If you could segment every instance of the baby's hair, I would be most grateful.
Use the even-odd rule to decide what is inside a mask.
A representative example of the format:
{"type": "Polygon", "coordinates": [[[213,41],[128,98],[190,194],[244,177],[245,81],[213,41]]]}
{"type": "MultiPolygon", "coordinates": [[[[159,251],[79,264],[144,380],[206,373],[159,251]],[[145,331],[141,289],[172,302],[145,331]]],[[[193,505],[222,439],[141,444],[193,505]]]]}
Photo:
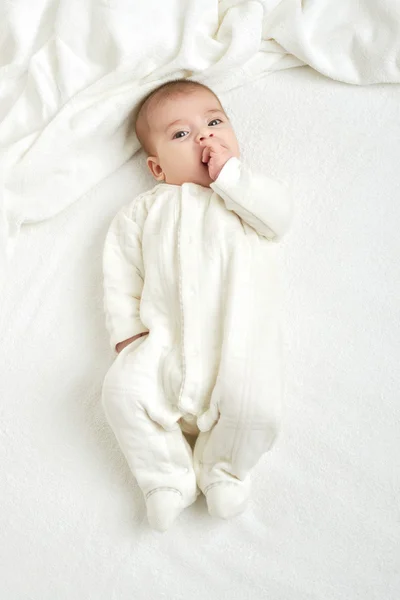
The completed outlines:
{"type": "Polygon", "coordinates": [[[212,93],[221,105],[220,100],[213,91],[207,86],[201,83],[186,79],[176,79],[167,82],[159,86],[146,95],[132,113],[130,128],[134,129],[141,145],[147,155],[152,154],[149,138],[150,128],[148,117],[148,107],[151,99],[157,96],[157,104],[164,99],[171,97],[179,93],[186,92],[190,92],[200,88],[205,89],[212,93]]]}

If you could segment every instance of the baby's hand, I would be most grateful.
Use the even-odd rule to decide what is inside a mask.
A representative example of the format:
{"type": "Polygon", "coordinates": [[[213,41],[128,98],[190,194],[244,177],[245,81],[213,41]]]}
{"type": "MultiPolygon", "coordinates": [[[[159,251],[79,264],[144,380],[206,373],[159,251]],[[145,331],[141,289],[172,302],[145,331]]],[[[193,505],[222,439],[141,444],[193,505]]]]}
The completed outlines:
{"type": "Polygon", "coordinates": [[[205,147],[202,154],[202,162],[207,164],[210,177],[214,182],[217,179],[225,163],[234,155],[224,143],[222,140],[212,134],[210,137],[200,141],[200,145],[205,147]]]}

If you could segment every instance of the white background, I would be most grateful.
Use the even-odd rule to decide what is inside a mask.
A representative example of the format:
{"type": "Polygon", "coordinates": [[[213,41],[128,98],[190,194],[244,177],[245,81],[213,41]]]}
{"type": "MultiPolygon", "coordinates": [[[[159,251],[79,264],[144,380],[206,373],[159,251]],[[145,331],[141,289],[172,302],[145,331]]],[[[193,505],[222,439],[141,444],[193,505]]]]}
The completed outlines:
{"type": "Polygon", "coordinates": [[[352,86],[324,78],[306,67],[271,74],[220,97],[232,118],[246,162],[291,183],[295,196],[295,217],[292,230],[284,241],[286,391],[284,423],[277,446],[255,469],[252,504],[246,514],[228,523],[209,518],[203,498],[183,513],[172,529],[161,536],[148,529],[142,497],[102,413],[100,402],[101,382],[112,360],[102,309],[101,254],[106,230],[117,209],[153,184],[140,154],[55,218],[21,230],[1,311],[0,446],[0,565],[1,597],[8,600],[205,600],[228,598],[235,600],[398,600],[400,588],[399,523],[400,438],[399,434],[400,346],[400,89],[398,85],[352,86]]]}

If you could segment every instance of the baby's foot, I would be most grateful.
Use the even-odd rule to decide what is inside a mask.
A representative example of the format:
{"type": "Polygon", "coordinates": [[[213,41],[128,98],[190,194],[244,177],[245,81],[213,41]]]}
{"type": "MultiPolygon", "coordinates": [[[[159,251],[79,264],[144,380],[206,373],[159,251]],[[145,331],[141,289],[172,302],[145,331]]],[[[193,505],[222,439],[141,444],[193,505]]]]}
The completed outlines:
{"type": "Polygon", "coordinates": [[[152,528],[161,532],[165,532],[172,524],[185,507],[181,492],[172,488],[160,488],[152,491],[147,495],[146,500],[147,515],[149,523],[152,528]]]}
{"type": "Polygon", "coordinates": [[[214,517],[218,517],[224,519],[230,519],[240,514],[245,510],[249,496],[249,486],[227,482],[219,482],[210,486],[206,493],[206,497],[209,514],[214,517]]]}

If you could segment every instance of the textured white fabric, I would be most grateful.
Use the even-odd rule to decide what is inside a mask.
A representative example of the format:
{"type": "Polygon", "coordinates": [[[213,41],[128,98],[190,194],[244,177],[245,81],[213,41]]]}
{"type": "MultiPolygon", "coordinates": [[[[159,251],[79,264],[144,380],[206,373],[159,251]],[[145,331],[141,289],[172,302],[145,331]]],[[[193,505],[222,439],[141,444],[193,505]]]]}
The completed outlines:
{"type": "Polygon", "coordinates": [[[228,522],[210,518],[204,496],[180,515],[171,529],[161,536],[149,530],[144,499],[109,427],[100,402],[102,381],[115,358],[104,323],[101,259],[107,229],[118,210],[154,184],[141,153],[62,213],[42,223],[24,226],[10,264],[7,284],[0,292],[0,566],[1,596],[8,600],[121,600],[186,599],[275,600],[398,600],[400,460],[399,412],[400,364],[400,237],[398,233],[400,218],[400,86],[379,85],[360,87],[337,83],[306,67],[272,74],[222,95],[221,99],[232,120],[244,158],[252,168],[288,182],[294,191],[295,217],[291,230],[280,244],[284,262],[285,389],[283,422],[277,443],[254,470],[251,500],[244,514],[228,522]]]}
{"type": "MultiPolygon", "coordinates": [[[[245,244],[253,243],[255,258],[259,241],[252,242],[254,229],[260,236],[278,242],[289,226],[292,216],[292,202],[287,186],[264,175],[254,174],[237,158],[230,158],[222,169],[218,178],[209,188],[190,183],[180,186],[160,183],[125,207],[114,218],[107,236],[103,257],[106,321],[112,348],[119,342],[149,330],[150,326],[160,324],[167,330],[166,334],[173,338],[177,336],[176,328],[182,325],[176,316],[195,295],[204,294],[207,300],[205,312],[230,291],[224,288],[225,281],[218,278],[222,264],[225,271],[230,267],[215,256],[219,251],[231,254],[243,237],[245,244]],[[208,270],[206,274],[195,274],[195,265],[208,270]],[[159,301],[165,305],[164,314],[157,314],[159,301]],[[165,279],[173,291],[165,288],[165,279]],[[145,276],[146,284],[143,290],[145,276]]],[[[191,346],[190,331],[186,345],[191,346]]]]}
{"type": "Polygon", "coordinates": [[[264,0],[264,6],[273,6],[274,10],[269,11],[263,23],[263,37],[267,34],[285,48],[289,52],[327,77],[352,84],[368,84],[382,82],[400,82],[400,3],[396,0],[360,0],[356,1],[340,0],[264,0]]]}
{"type": "Polygon", "coordinates": [[[12,253],[21,223],[33,223],[52,217],[70,205],[127,161],[140,148],[135,135],[127,135],[127,117],[141,98],[164,81],[179,77],[192,78],[210,85],[217,92],[229,90],[266,72],[303,64],[297,58],[290,56],[274,42],[262,39],[263,5],[256,1],[232,2],[220,7],[217,0],[151,0],[132,4],[131,0],[114,0],[108,3],[95,0],[42,0],[28,4],[23,0],[0,6],[0,20],[4,29],[0,44],[0,55],[5,64],[0,73],[0,226],[1,250],[12,253]]]}
{"type": "Polygon", "coordinates": [[[16,0],[0,3],[0,21],[2,25],[0,49],[0,256],[4,259],[13,253],[21,224],[38,222],[56,215],[87,193],[128,160],[139,148],[136,137],[126,135],[126,122],[130,111],[142,97],[161,83],[174,77],[188,77],[207,83],[218,93],[233,89],[268,72],[309,64],[329,77],[356,84],[400,81],[400,6],[397,0],[363,0],[359,2],[344,0],[265,0],[261,1],[225,0],[149,0],[145,2],[82,0],[16,0]]]}
{"type": "Polygon", "coordinates": [[[150,332],[123,350],[107,374],[103,388],[103,403],[109,421],[146,498],[160,488],[177,490],[188,506],[195,498],[194,470],[200,488],[204,493],[217,483],[233,481],[237,486],[247,485],[246,478],[261,456],[271,448],[279,428],[282,399],[281,277],[277,243],[287,231],[292,219],[292,203],[287,186],[261,174],[255,174],[237,158],[230,158],[210,188],[191,183],[181,185],[159,184],[122,209],[113,220],[106,238],[103,258],[104,276],[104,301],[111,346],[144,331],[150,332]],[[202,431],[195,448],[196,468],[188,453],[182,434],[175,430],[178,420],[201,416],[202,431]]]}
{"type": "Polygon", "coordinates": [[[240,487],[232,482],[219,482],[209,488],[206,495],[208,510],[211,516],[227,519],[235,517],[244,512],[248,501],[248,489],[240,487]]]}
{"type": "Polygon", "coordinates": [[[147,512],[149,523],[153,529],[163,532],[169,528],[182,511],[184,507],[181,495],[174,490],[158,490],[146,500],[147,512]]]}

